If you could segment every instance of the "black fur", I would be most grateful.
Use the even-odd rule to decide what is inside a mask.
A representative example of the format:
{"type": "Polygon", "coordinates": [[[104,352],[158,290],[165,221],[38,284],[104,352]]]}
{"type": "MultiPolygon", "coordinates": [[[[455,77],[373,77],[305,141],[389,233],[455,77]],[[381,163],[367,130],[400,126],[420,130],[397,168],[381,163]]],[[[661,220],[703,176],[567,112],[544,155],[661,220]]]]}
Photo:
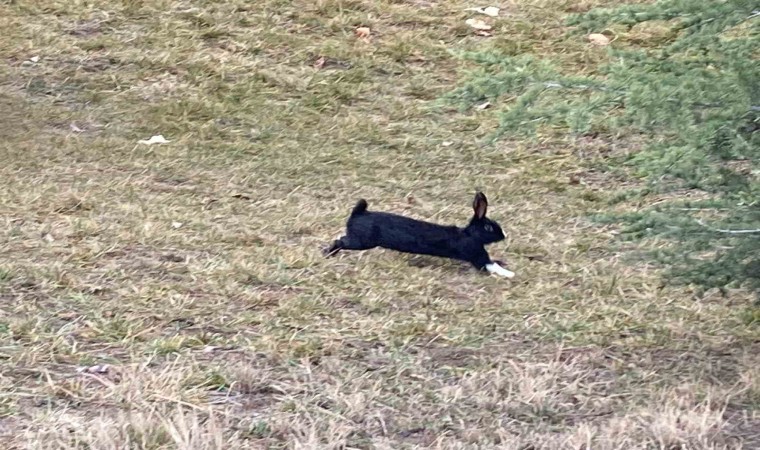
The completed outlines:
{"type": "Polygon", "coordinates": [[[478,192],[473,202],[474,214],[467,227],[445,226],[422,221],[390,213],[369,211],[366,200],[359,200],[353,209],[347,223],[346,235],[335,241],[325,250],[326,256],[331,256],[342,250],[362,250],[380,247],[407,253],[430,255],[466,261],[481,269],[493,262],[485,249],[485,245],[503,240],[505,236],[500,226],[486,217],[487,200],[484,194],[478,192]]]}

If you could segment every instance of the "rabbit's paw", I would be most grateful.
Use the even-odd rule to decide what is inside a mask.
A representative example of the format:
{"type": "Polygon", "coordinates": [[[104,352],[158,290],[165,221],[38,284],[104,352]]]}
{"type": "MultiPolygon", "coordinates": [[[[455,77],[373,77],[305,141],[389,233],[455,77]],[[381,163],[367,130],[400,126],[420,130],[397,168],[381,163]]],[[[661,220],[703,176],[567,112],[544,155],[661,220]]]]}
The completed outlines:
{"type": "Polygon", "coordinates": [[[502,277],[509,278],[513,278],[515,275],[515,273],[503,268],[497,262],[493,262],[484,266],[488,272],[502,277]]]}
{"type": "Polygon", "coordinates": [[[321,251],[322,251],[323,256],[327,258],[331,257],[337,254],[340,250],[341,249],[339,245],[337,245],[337,240],[336,242],[328,246],[322,247],[321,251]]]}

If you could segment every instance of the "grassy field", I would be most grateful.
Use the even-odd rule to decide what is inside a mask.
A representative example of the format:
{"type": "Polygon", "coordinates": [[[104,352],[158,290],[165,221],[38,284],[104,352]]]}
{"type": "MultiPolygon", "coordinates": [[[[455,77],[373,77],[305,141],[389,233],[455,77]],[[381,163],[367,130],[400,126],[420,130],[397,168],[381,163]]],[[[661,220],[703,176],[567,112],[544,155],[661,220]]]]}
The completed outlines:
{"type": "Polygon", "coordinates": [[[484,143],[498,120],[492,109],[460,111],[435,102],[465,78],[468,67],[454,52],[492,47],[548,57],[569,72],[586,73],[607,56],[604,50],[565,32],[562,16],[612,2],[585,0],[502,2],[498,19],[464,11],[472,2],[423,0],[101,1],[21,0],[0,2],[0,447],[8,449],[467,448],[542,449],[760,449],[760,341],[756,324],[746,324],[740,313],[750,296],[737,291],[698,298],[685,288],[662,287],[656,269],[624,258],[633,248],[609,247],[616,229],[590,224],[586,214],[605,209],[605,200],[626,181],[595,169],[606,153],[636,151],[636,143],[625,139],[541,137],[533,141],[484,143]],[[320,248],[339,235],[356,199],[366,197],[371,207],[440,222],[465,224],[474,190],[483,189],[491,201],[490,216],[501,223],[509,237],[489,250],[518,274],[512,281],[482,275],[460,263],[375,250],[323,259],[320,248]],[[494,25],[492,37],[476,36],[464,21],[475,16],[494,25]],[[148,146],[137,142],[161,133],[170,143],[148,146]],[[356,37],[356,27],[370,27],[369,37],[356,37]]]}

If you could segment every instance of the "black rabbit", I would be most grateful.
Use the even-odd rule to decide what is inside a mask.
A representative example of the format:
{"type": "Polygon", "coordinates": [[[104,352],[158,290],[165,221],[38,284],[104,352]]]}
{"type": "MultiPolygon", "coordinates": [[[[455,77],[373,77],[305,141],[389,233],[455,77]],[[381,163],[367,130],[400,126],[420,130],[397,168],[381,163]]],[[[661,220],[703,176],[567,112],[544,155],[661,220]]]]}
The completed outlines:
{"type": "Polygon", "coordinates": [[[486,196],[481,192],[477,192],[473,203],[474,215],[467,227],[445,226],[417,220],[391,213],[367,211],[368,203],[363,199],[359,200],[353,209],[347,223],[346,235],[335,241],[325,251],[326,256],[331,256],[342,250],[362,250],[380,247],[408,253],[429,255],[450,258],[469,262],[480,270],[484,269],[491,273],[511,279],[515,274],[492,261],[485,249],[485,245],[503,240],[505,236],[500,226],[494,221],[486,217],[488,203],[486,196]]]}

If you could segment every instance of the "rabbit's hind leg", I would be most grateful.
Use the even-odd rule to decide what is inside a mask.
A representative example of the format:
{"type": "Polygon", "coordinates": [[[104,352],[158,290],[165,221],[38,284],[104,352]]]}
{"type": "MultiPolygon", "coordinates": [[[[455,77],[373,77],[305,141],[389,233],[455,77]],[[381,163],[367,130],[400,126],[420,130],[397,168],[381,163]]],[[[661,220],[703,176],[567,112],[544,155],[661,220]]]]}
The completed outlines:
{"type": "Polygon", "coordinates": [[[334,256],[336,254],[341,250],[364,250],[369,249],[375,247],[374,245],[367,245],[363,243],[359,240],[350,236],[344,236],[339,239],[333,242],[331,246],[325,249],[323,252],[326,257],[334,256]]]}
{"type": "Polygon", "coordinates": [[[330,257],[336,255],[341,249],[340,240],[336,240],[328,247],[323,248],[322,252],[325,257],[330,257]]]}

